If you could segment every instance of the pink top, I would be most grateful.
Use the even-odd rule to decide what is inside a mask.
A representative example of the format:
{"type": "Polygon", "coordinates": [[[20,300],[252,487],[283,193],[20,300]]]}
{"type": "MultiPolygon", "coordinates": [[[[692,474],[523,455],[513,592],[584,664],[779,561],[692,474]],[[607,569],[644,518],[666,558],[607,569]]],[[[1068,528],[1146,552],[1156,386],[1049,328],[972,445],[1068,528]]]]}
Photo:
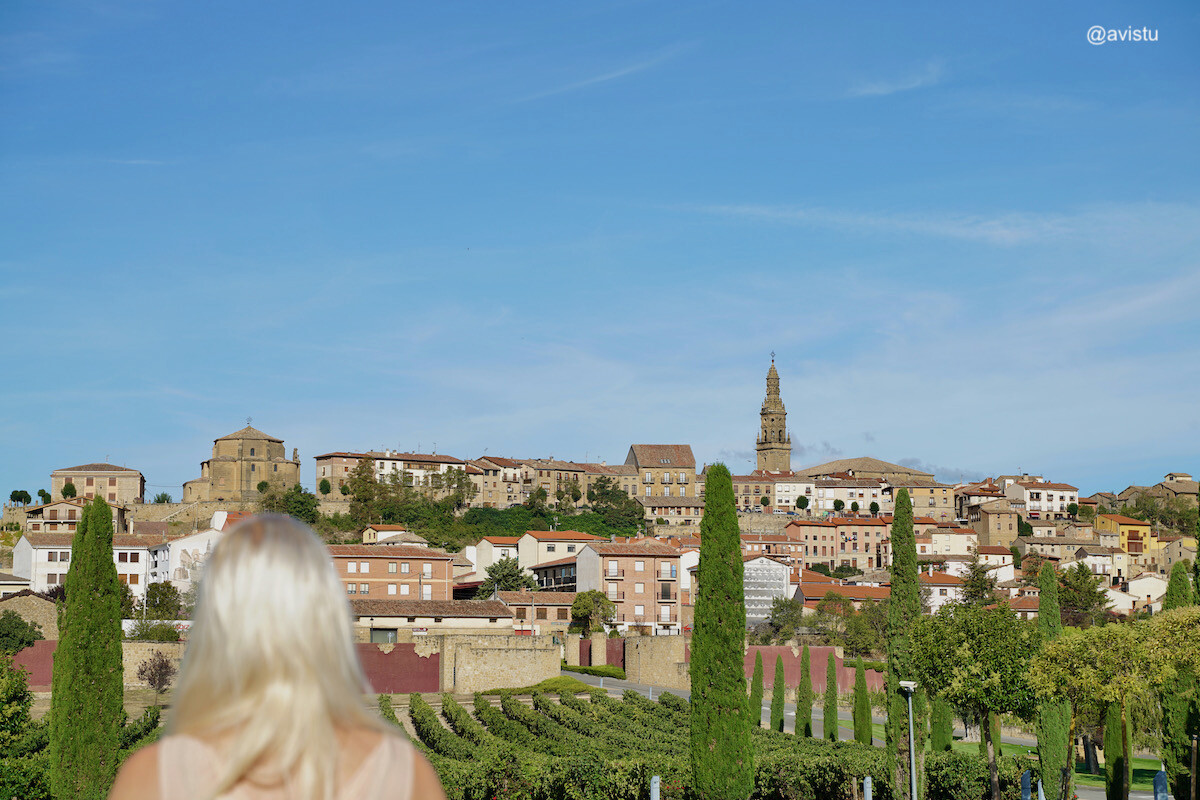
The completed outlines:
{"type": "MultiPolygon", "coordinates": [[[[158,743],[159,785],[162,800],[205,800],[222,774],[222,760],[218,751],[201,740],[185,735],[164,736],[158,743]]],[[[379,744],[337,792],[338,800],[409,800],[412,792],[413,747],[397,736],[384,735],[379,744]]],[[[266,789],[244,782],[222,796],[221,800],[283,800],[289,796],[283,788],[266,789]]]]}

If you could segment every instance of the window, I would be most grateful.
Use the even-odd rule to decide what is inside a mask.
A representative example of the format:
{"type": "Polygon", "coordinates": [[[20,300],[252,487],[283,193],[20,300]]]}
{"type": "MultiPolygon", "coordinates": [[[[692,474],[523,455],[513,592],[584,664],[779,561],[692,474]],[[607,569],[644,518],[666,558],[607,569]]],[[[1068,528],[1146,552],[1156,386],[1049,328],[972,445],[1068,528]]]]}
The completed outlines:
{"type": "Polygon", "coordinates": [[[371,643],[383,644],[390,643],[395,643],[397,640],[397,629],[382,629],[372,628],[370,632],[370,639],[371,643]]]}
{"type": "Polygon", "coordinates": [[[54,551],[47,552],[47,560],[50,562],[56,562],[57,560],[58,553],[54,551]]]}
{"type": "Polygon", "coordinates": [[[357,562],[351,561],[347,563],[346,568],[348,574],[355,574],[357,570],[357,562]]]}
{"type": "Polygon", "coordinates": [[[671,489],[669,486],[665,486],[663,491],[664,493],[664,497],[670,497],[671,495],[671,489]]]}
{"type": "Polygon", "coordinates": [[[634,570],[638,572],[644,571],[644,566],[645,562],[641,560],[636,560],[634,564],[634,570]]]}
{"type": "Polygon", "coordinates": [[[87,478],[86,479],[86,486],[90,487],[94,486],[94,479],[93,477],[89,477],[87,478]]]}
{"type": "Polygon", "coordinates": [[[388,562],[388,571],[391,575],[397,573],[397,562],[388,562]]]}
{"type": "Polygon", "coordinates": [[[134,563],[138,563],[140,560],[140,553],[135,552],[129,554],[129,562],[134,563]]]}
{"type": "Polygon", "coordinates": [[[660,606],[660,620],[664,622],[669,622],[671,618],[671,606],[667,605],[660,606]]]}
{"type": "Polygon", "coordinates": [[[514,609],[515,611],[515,618],[519,620],[526,620],[526,609],[523,607],[518,607],[514,609]]]}
{"type": "Polygon", "coordinates": [[[555,552],[556,546],[553,544],[547,544],[546,547],[547,552],[555,552]]]}
{"type": "Polygon", "coordinates": [[[640,594],[644,593],[645,589],[644,588],[644,583],[635,583],[635,593],[640,594]]]}
{"type": "Polygon", "coordinates": [[[577,545],[572,544],[568,544],[567,547],[567,553],[571,553],[575,552],[576,546],[577,545]]]}
{"type": "Polygon", "coordinates": [[[540,607],[536,609],[536,618],[540,620],[547,620],[547,609],[544,607],[540,607]]]}
{"type": "Polygon", "coordinates": [[[118,555],[118,563],[127,563],[129,559],[129,554],[125,552],[120,552],[118,555]]]}
{"type": "Polygon", "coordinates": [[[360,562],[359,569],[360,573],[365,574],[369,572],[369,562],[360,562]]]}
{"type": "Polygon", "coordinates": [[[432,578],[432,567],[431,563],[424,563],[422,566],[422,576],[425,578],[432,578]]]}
{"type": "Polygon", "coordinates": [[[116,494],[113,492],[109,492],[108,495],[108,500],[111,501],[115,501],[116,499],[116,494]]]}
{"type": "Polygon", "coordinates": [[[409,562],[403,562],[400,566],[400,574],[408,574],[410,570],[409,569],[409,562]]]}
{"type": "Polygon", "coordinates": [[[643,616],[645,612],[643,605],[635,605],[634,612],[635,616],[643,616]]]}
{"type": "Polygon", "coordinates": [[[432,599],[432,586],[428,584],[421,585],[422,592],[421,599],[426,600],[432,599]]]}
{"type": "Polygon", "coordinates": [[[407,622],[411,623],[415,623],[418,619],[415,617],[407,617],[407,622]]]}
{"type": "Polygon", "coordinates": [[[396,595],[396,584],[388,584],[387,589],[387,595],[396,595]]]}
{"type": "Polygon", "coordinates": [[[945,588],[940,588],[939,591],[939,596],[943,596],[944,597],[948,595],[948,590],[945,588]]]}
{"type": "Polygon", "coordinates": [[[139,585],[139,574],[129,574],[128,579],[129,584],[134,585],[139,585]]]}
{"type": "Polygon", "coordinates": [[[108,486],[110,487],[114,487],[118,484],[115,477],[112,477],[108,478],[108,486]]]}
{"type": "Polygon", "coordinates": [[[410,586],[407,584],[402,584],[400,587],[400,596],[408,596],[410,593],[410,586]]]}
{"type": "Polygon", "coordinates": [[[645,496],[648,497],[652,496],[651,493],[651,487],[647,486],[645,489],[645,496]]]}
{"type": "Polygon", "coordinates": [[[359,586],[359,593],[364,595],[369,593],[369,584],[363,583],[359,586]]]}
{"type": "Polygon", "coordinates": [[[250,449],[250,456],[252,456],[252,458],[255,454],[255,449],[256,448],[252,447],[250,449]]]}

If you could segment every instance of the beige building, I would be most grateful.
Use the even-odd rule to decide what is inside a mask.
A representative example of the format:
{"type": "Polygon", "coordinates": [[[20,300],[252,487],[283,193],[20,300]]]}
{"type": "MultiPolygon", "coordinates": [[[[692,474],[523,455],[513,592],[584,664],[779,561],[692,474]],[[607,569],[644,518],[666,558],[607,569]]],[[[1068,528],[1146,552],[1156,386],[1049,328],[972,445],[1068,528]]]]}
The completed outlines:
{"type": "MultiPolygon", "coordinates": [[[[64,500],[62,499],[36,506],[31,506],[26,509],[25,530],[36,533],[74,533],[89,500],[78,498],[64,500]]],[[[114,533],[124,533],[127,529],[127,509],[123,506],[109,503],[114,533]]]]}
{"type": "MultiPolygon", "coordinates": [[[[853,504],[858,503],[858,514],[866,515],[870,513],[871,504],[876,503],[881,514],[891,513],[893,506],[892,497],[888,494],[886,485],[880,479],[855,477],[847,473],[839,476],[823,477],[814,480],[814,498],[810,507],[818,513],[853,515],[853,504]],[[839,499],[843,505],[840,511],[837,507],[839,499]]],[[[914,502],[914,514],[922,514],[914,502]]]]}
{"type": "Polygon", "coordinates": [[[704,499],[692,497],[641,497],[637,500],[644,507],[644,518],[651,533],[659,531],[666,525],[673,528],[682,527],[698,527],[702,521],[704,509],[704,499]],[[663,524],[659,524],[658,520],[663,520],[663,524]]]}
{"type": "Polygon", "coordinates": [[[624,465],[633,469],[633,477],[638,487],[634,495],[640,498],[663,497],[696,497],[696,462],[690,445],[635,444],[631,446],[624,465]]]}
{"type": "Polygon", "coordinates": [[[864,479],[923,478],[931,479],[935,477],[930,473],[869,457],[840,459],[795,471],[797,476],[814,478],[844,475],[864,479]]]}
{"type": "Polygon", "coordinates": [[[595,543],[584,545],[577,556],[577,591],[600,590],[616,605],[615,628],[627,632],[631,627],[644,629],[654,635],[680,634],[682,630],[680,611],[680,551],[655,541],[644,540],[624,543],[595,543]]]}
{"type": "Polygon", "coordinates": [[[1010,546],[1019,534],[1019,515],[1005,499],[999,499],[972,505],[968,509],[968,525],[978,533],[980,546],[1010,546]]]}
{"type": "Polygon", "coordinates": [[[385,644],[400,641],[413,641],[414,637],[433,636],[440,634],[482,634],[513,635],[513,617],[508,607],[496,600],[424,600],[385,597],[381,598],[351,598],[350,603],[355,619],[355,641],[385,644]]]}
{"type": "Polygon", "coordinates": [[[363,454],[346,452],[332,452],[315,456],[316,468],[316,485],[319,489],[322,480],[329,480],[331,489],[330,496],[335,498],[341,496],[341,489],[348,481],[351,473],[363,454]]]}
{"type": "Polygon", "coordinates": [[[576,531],[565,530],[561,531],[528,531],[517,540],[518,564],[528,570],[539,564],[575,555],[583,545],[590,543],[607,542],[608,538],[576,531]]]}
{"type": "Polygon", "coordinates": [[[428,541],[422,537],[407,530],[406,525],[372,524],[364,528],[361,536],[363,545],[381,545],[408,544],[422,546],[428,546],[428,541]]]}
{"type": "Polygon", "coordinates": [[[1005,487],[1005,496],[1012,501],[1023,502],[1025,506],[1026,516],[1029,520],[1064,520],[1070,518],[1069,507],[1073,504],[1078,505],[1078,488],[1064,483],[1038,482],[1029,480],[1014,482],[1005,487]]]}
{"type": "Polygon", "coordinates": [[[136,470],[105,463],[93,463],[57,470],[51,473],[51,497],[63,498],[63,487],[70,482],[75,488],[77,497],[83,499],[99,497],[112,504],[140,504],[144,502],[145,482],[143,474],[136,470]]]}
{"type": "Polygon", "coordinates": [[[1195,507],[1200,497],[1200,483],[1187,473],[1169,473],[1155,488],[1160,490],[1167,499],[1181,498],[1195,507]]]}
{"type": "Polygon", "coordinates": [[[577,594],[570,592],[541,591],[498,591],[495,598],[505,604],[512,612],[514,632],[520,635],[540,635],[556,633],[565,634],[571,622],[571,609],[577,594]]]}
{"type": "Polygon", "coordinates": [[[300,463],[295,449],[289,461],[282,440],[271,436],[248,425],[243,429],[214,440],[212,458],[201,463],[201,478],[184,483],[182,500],[186,503],[216,500],[232,501],[255,500],[260,496],[257,486],[265,480],[272,488],[282,491],[300,483],[300,463]]]}
{"type": "Polygon", "coordinates": [[[931,517],[940,522],[947,522],[956,519],[953,487],[930,478],[895,476],[887,481],[888,485],[884,490],[884,494],[888,497],[890,509],[894,507],[894,498],[901,488],[906,489],[910,496],[914,515],[931,517]]]}

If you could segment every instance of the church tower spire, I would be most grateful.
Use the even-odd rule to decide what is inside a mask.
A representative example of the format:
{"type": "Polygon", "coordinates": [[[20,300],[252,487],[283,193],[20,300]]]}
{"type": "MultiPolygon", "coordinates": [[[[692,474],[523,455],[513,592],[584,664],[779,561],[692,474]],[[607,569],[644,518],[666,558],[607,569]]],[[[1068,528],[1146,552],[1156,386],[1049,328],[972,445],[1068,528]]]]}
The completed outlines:
{"type": "Polygon", "coordinates": [[[761,409],[761,429],[757,441],[757,467],[759,471],[785,472],[790,471],[791,441],[786,428],[786,410],[779,391],[779,376],[774,363],[774,353],[771,353],[772,359],[767,376],[767,393],[761,409]]]}

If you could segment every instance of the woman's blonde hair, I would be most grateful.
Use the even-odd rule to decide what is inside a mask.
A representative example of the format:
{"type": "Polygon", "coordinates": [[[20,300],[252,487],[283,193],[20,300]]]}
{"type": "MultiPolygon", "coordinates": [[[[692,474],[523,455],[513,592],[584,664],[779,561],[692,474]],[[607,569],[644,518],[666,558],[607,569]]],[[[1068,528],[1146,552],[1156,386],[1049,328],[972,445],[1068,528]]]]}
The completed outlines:
{"type": "Polygon", "coordinates": [[[238,523],[224,536],[205,564],[187,650],[174,698],[170,731],[178,734],[218,736],[229,734],[227,768],[213,795],[218,796],[267,764],[278,779],[286,782],[290,796],[326,800],[333,799],[339,751],[335,730],[337,726],[385,727],[378,717],[364,707],[363,694],[371,692],[352,644],[351,613],[343,585],[336,575],[328,550],[311,529],[292,518],[278,515],[260,515],[238,523]]]}

